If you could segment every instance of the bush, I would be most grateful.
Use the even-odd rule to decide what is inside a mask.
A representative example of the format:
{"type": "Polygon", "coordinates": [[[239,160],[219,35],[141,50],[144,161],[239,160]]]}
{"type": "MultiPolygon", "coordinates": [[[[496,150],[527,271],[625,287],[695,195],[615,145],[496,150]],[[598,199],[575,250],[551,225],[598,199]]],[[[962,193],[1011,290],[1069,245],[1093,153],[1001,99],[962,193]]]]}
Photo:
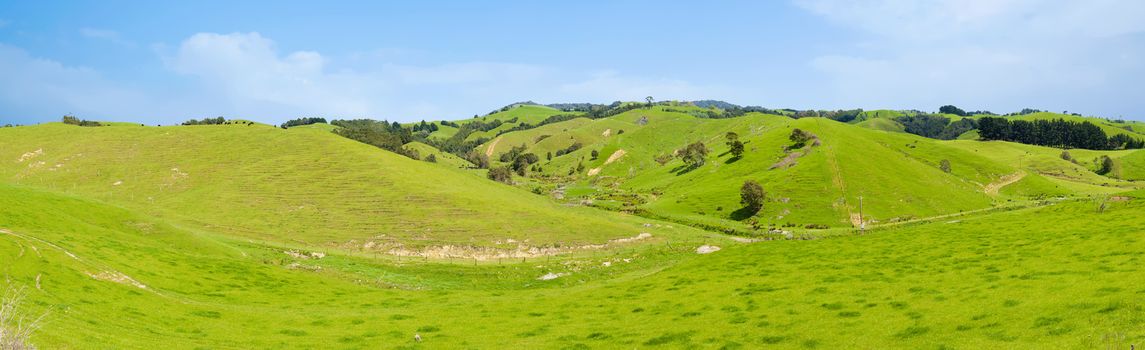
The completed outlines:
{"type": "Polygon", "coordinates": [[[591,158],[591,160],[597,160],[599,156],[599,151],[597,150],[593,150],[590,152],[591,158]]]}
{"type": "Polygon", "coordinates": [[[814,138],[814,134],[795,128],[790,135],[789,139],[792,143],[791,148],[796,149],[803,148],[807,142],[814,138]]]}
{"type": "Polygon", "coordinates": [[[951,173],[951,164],[949,160],[944,159],[942,160],[941,160],[939,164],[939,168],[943,171],[947,173],[951,173]]]}
{"type": "Polygon", "coordinates": [[[766,193],[760,184],[753,180],[747,180],[741,187],[741,199],[740,203],[750,210],[751,214],[753,215],[762,209],[766,193]]]}
{"type": "Polygon", "coordinates": [[[1072,155],[1067,151],[1064,151],[1064,149],[1060,155],[1061,159],[1068,161],[1073,161],[1072,155]]]}
{"type": "Polygon", "coordinates": [[[281,124],[280,128],[286,129],[290,127],[308,125],[320,123],[326,124],[327,122],[325,118],[317,117],[313,117],[309,118],[301,118],[293,119],[281,124]]]}
{"type": "Polygon", "coordinates": [[[435,163],[437,162],[435,154],[430,154],[424,158],[424,160],[431,163],[435,163]]]}
{"type": "Polygon", "coordinates": [[[1095,172],[1100,175],[1104,175],[1108,174],[1113,171],[1114,164],[1113,160],[1107,155],[1103,155],[1100,159],[1097,160],[1098,164],[1098,170],[1095,172]]]}
{"type": "Polygon", "coordinates": [[[512,184],[512,171],[508,166],[499,167],[490,169],[487,175],[489,179],[507,184],[512,184]]]}
{"type": "Polygon", "coordinates": [[[70,115],[66,115],[62,118],[62,122],[65,124],[90,127],[99,126],[103,125],[95,121],[81,120],[74,116],[70,115]]]}
{"type": "Polygon", "coordinates": [[[705,145],[701,142],[696,142],[686,146],[685,148],[679,151],[680,156],[684,163],[692,167],[699,167],[705,165],[706,157],[709,151],[705,145]]]}

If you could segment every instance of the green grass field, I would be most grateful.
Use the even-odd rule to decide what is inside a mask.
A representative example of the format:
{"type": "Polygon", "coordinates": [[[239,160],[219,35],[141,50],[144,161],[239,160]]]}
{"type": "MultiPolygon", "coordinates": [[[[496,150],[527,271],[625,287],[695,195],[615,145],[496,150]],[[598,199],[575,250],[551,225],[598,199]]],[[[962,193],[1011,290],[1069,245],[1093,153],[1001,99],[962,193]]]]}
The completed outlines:
{"type": "MultiPolygon", "coordinates": [[[[19,287],[26,295],[20,315],[48,315],[30,341],[42,348],[145,348],[160,344],[176,349],[681,348],[1125,349],[1145,344],[1145,202],[1143,150],[1069,151],[1073,161],[1064,160],[1059,149],[1000,142],[930,140],[893,129],[896,111],[868,111],[855,123],[754,113],[727,119],[697,118],[695,106],[656,106],[601,119],[579,118],[503,135],[475,148],[494,157],[520,144],[540,156],[542,169],[509,185],[488,180],[464,160],[417,141],[404,146],[439,161],[414,160],[334,135],[326,124],[280,129],[266,124],[150,127],[126,123],[87,128],[57,123],[0,129],[0,291],[19,287]],[[762,212],[742,217],[739,188],[746,179],[760,182],[768,193],[762,212]],[[660,163],[656,159],[697,140],[711,149],[703,165],[689,170],[678,157],[660,163]],[[795,127],[816,135],[805,149],[784,150],[795,127]],[[745,142],[745,155],[734,159],[724,142],[729,131],[745,142]],[[1113,158],[1116,166],[1107,177],[1093,173],[1101,156],[1113,158]],[[583,148],[548,160],[546,156],[575,143],[583,148]],[[870,229],[860,232],[853,227],[860,216],[870,229]]],[[[536,122],[557,110],[522,105],[487,117],[536,122]]]]}
{"type": "Polygon", "coordinates": [[[1,271],[28,291],[27,313],[49,312],[48,321],[33,339],[44,348],[93,347],[137,348],[160,342],[176,348],[292,348],[523,347],[630,348],[634,347],[789,348],[1101,348],[1145,341],[1144,272],[1141,205],[1138,201],[1115,203],[1099,215],[1091,202],[1064,202],[1043,207],[872,231],[867,234],[812,241],[780,241],[740,244],[717,237],[680,239],[671,247],[639,246],[587,256],[497,265],[381,261],[334,253],[322,259],[297,259],[276,248],[204,233],[194,233],[102,203],[8,185],[0,186],[0,226],[6,228],[0,249],[7,262],[1,271]],[[698,243],[719,244],[725,249],[704,256],[690,252],[698,243]],[[536,277],[549,272],[568,274],[548,282],[536,277]],[[415,332],[425,341],[413,342],[415,332]]]}

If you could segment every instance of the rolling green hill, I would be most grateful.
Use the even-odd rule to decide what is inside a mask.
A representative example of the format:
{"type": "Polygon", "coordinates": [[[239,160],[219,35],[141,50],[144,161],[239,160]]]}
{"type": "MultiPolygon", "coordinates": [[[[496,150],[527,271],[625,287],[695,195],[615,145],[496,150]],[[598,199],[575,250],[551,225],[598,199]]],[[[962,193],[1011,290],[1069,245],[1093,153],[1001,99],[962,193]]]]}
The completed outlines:
{"type": "MultiPolygon", "coordinates": [[[[0,130],[0,179],[7,182],[67,193],[114,203],[196,229],[249,238],[299,242],[351,249],[385,250],[398,247],[449,244],[488,246],[505,239],[528,240],[528,245],[596,243],[641,234],[640,221],[580,208],[565,208],[544,198],[458,171],[445,171],[438,165],[416,161],[313,128],[279,129],[267,126],[108,127],[86,128],[54,123],[0,130]]],[[[452,158],[443,155],[443,164],[452,158]]]]}
{"type": "Polygon", "coordinates": [[[43,348],[141,348],[160,343],[173,348],[324,348],[491,347],[782,348],[1044,348],[1048,343],[1067,348],[1104,348],[1145,341],[1139,327],[1145,315],[1138,282],[1145,277],[1139,263],[1145,248],[1134,227],[1143,226],[1140,201],[1116,202],[1097,214],[1088,202],[1065,202],[1049,206],[876,231],[863,235],[811,241],[787,241],[740,244],[712,238],[705,243],[722,245],[724,249],[704,256],[691,252],[700,241],[548,263],[472,266],[409,262],[382,262],[335,253],[318,259],[222,236],[183,230],[155,219],[95,201],[17,186],[0,185],[0,256],[6,285],[24,286],[28,301],[19,309],[31,316],[47,312],[47,321],[31,340],[43,348]],[[548,272],[561,277],[546,281],[535,278],[548,272]]]}
{"type": "MultiPolygon", "coordinates": [[[[769,201],[757,219],[766,226],[817,224],[832,227],[857,227],[860,214],[873,223],[902,221],[988,208],[1005,201],[1047,196],[1111,193],[1135,188],[1139,185],[1095,174],[1089,166],[1102,154],[1120,159],[1137,151],[1075,151],[1078,165],[1059,159],[1060,150],[1002,142],[940,141],[903,133],[870,130],[872,122],[881,124],[874,129],[894,129],[889,118],[872,118],[854,125],[817,118],[794,119],[757,114],[728,119],[698,119],[679,106],[634,110],[607,119],[579,119],[507,134],[477,147],[494,157],[520,144],[541,157],[543,182],[557,183],[574,200],[592,199],[592,205],[627,211],[645,211],[652,216],[708,227],[746,229],[739,211],[739,186],[746,180],[758,180],[768,192],[769,201]],[[689,172],[678,158],[661,165],[654,160],[699,140],[711,150],[705,165],[689,172]],[[784,153],[787,137],[795,127],[815,133],[822,144],[799,152],[784,153]],[[727,153],[724,136],[728,132],[736,132],[746,144],[746,155],[737,160],[727,153]],[[584,144],[583,149],[545,161],[547,155],[575,143],[584,144]],[[1021,152],[1037,153],[1024,164],[1019,163],[1021,152]],[[944,159],[952,164],[950,173],[943,172],[939,166],[944,159]],[[861,195],[865,213],[858,213],[861,195]]],[[[1122,166],[1131,175],[1139,161],[1129,157],[1122,166]]]]}

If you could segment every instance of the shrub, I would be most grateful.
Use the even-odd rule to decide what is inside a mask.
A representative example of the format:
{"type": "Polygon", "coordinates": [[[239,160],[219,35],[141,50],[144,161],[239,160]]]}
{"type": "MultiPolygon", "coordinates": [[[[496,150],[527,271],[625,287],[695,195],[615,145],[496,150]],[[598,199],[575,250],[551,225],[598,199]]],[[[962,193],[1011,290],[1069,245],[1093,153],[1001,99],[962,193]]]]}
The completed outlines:
{"type": "Polygon", "coordinates": [[[1068,161],[1073,161],[1072,155],[1067,151],[1065,151],[1063,150],[1060,155],[1061,159],[1068,161]]]}
{"type": "Polygon", "coordinates": [[[424,160],[428,162],[435,163],[437,162],[435,154],[428,154],[430,155],[426,156],[424,160]]]}
{"type": "Polygon", "coordinates": [[[753,180],[747,180],[741,187],[741,199],[740,203],[744,205],[753,215],[762,209],[766,193],[760,184],[753,180]]]}
{"type": "Polygon", "coordinates": [[[692,167],[696,167],[703,166],[705,163],[706,157],[709,151],[705,145],[701,142],[696,142],[686,146],[685,148],[679,151],[682,160],[688,165],[692,167]]]}
{"type": "Polygon", "coordinates": [[[808,141],[815,137],[812,133],[801,130],[802,129],[794,128],[788,139],[792,142],[791,148],[796,149],[804,147],[808,141]]]}
{"type": "Polygon", "coordinates": [[[939,168],[943,171],[947,173],[951,173],[951,164],[949,160],[945,159],[942,159],[939,164],[939,168]]]}
{"type": "Polygon", "coordinates": [[[487,176],[489,179],[507,184],[512,184],[512,170],[506,166],[489,169],[487,176]]]}
{"type": "Polygon", "coordinates": [[[1096,173],[1100,175],[1104,175],[1108,174],[1113,171],[1114,164],[1113,160],[1107,155],[1103,155],[1100,159],[1097,160],[1098,164],[1098,168],[1096,173]]]}

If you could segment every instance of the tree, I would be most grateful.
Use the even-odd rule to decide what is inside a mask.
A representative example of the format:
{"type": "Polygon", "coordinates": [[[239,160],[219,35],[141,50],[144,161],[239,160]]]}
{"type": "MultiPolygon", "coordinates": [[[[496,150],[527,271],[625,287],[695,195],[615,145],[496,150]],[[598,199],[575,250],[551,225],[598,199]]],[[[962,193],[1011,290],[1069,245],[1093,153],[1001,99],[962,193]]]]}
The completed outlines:
{"type": "Polygon", "coordinates": [[[1063,150],[1060,155],[1060,158],[1067,161],[1073,161],[1072,155],[1067,151],[1065,150],[1063,150]]]}
{"type": "Polygon", "coordinates": [[[428,154],[430,155],[426,156],[424,160],[428,162],[435,163],[437,162],[435,154],[428,154]]]}
{"type": "Polygon", "coordinates": [[[704,165],[708,151],[707,147],[701,142],[696,142],[686,146],[685,148],[679,151],[681,159],[688,165],[691,167],[699,167],[704,165]]]}
{"type": "Polygon", "coordinates": [[[939,164],[939,168],[943,171],[947,173],[951,173],[951,165],[950,161],[946,159],[942,159],[939,164]]]}
{"type": "Polygon", "coordinates": [[[654,100],[652,96],[648,96],[644,99],[647,101],[647,105],[646,103],[647,108],[651,109],[654,100]]]}
{"type": "Polygon", "coordinates": [[[740,203],[750,210],[751,214],[753,215],[763,208],[763,204],[765,199],[766,193],[760,184],[753,180],[747,180],[741,187],[741,201],[740,203]]]}
{"type": "Polygon", "coordinates": [[[814,135],[810,133],[797,128],[794,128],[788,139],[792,142],[791,148],[796,149],[804,147],[808,141],[812,139],[814,135]]]}
{"type": "Polygon", "coordinates": [[[730,143],[729,146],[730,147],[729,152],[736,158],[741,158],[745,150],[744,144],[740,141],[737,140],[730,143]]]}
{"type": "Polygon", "coordinates": [[[591,160],[595,160],[598,159],[599,155],[599,154],[598,150],[595,150],[595,149],[590,152],[591,158],[591,160]]]}
{"type": "Polygon", "coordinates": [[[76,117],[72,115],[66,115],[62,117],[62,122],[65,124],[75,125],[79,125],[80,124],[80,120],[76,117]]]}
{"type": "Polygon", "coordinates": [[[512,170],[507,166],[506,166],[489,169],[487,176],[489,179],[507,184],[512,184],[512,170]]]}
{"type": "Polygon", "coordinates": [[[1113,169],[1114,165],[1114,161],[1107,155],[1103,155],[1099,160],[1099,164],[1098,170],[1095,172],[1100,175],[1105,175],[1110,173],[1113,169]]]}
{"type": "Polygon", "coordinates": [[[725,136],[727,140],[727,144],[729,147],[729,152],[734,156],[732,157],[738,158],[742,156],[745,148],[743,142],[739,141],[739,137],[737,133],[733,132],[728,132],[725,136]]]}
{"type": "Polygon", "coordinates": [[[547,161],[551,161],[553,156],[551,151],[546,153],[546,159],[547,161]]]}
{"type": "Polygon", "coordinates": [[[967,113],[963,110],[955,106],[951,105],[945,105],[940,107],[939,111],[940,113],[957,115],[960,116],[967,116],[967,113]]]}

